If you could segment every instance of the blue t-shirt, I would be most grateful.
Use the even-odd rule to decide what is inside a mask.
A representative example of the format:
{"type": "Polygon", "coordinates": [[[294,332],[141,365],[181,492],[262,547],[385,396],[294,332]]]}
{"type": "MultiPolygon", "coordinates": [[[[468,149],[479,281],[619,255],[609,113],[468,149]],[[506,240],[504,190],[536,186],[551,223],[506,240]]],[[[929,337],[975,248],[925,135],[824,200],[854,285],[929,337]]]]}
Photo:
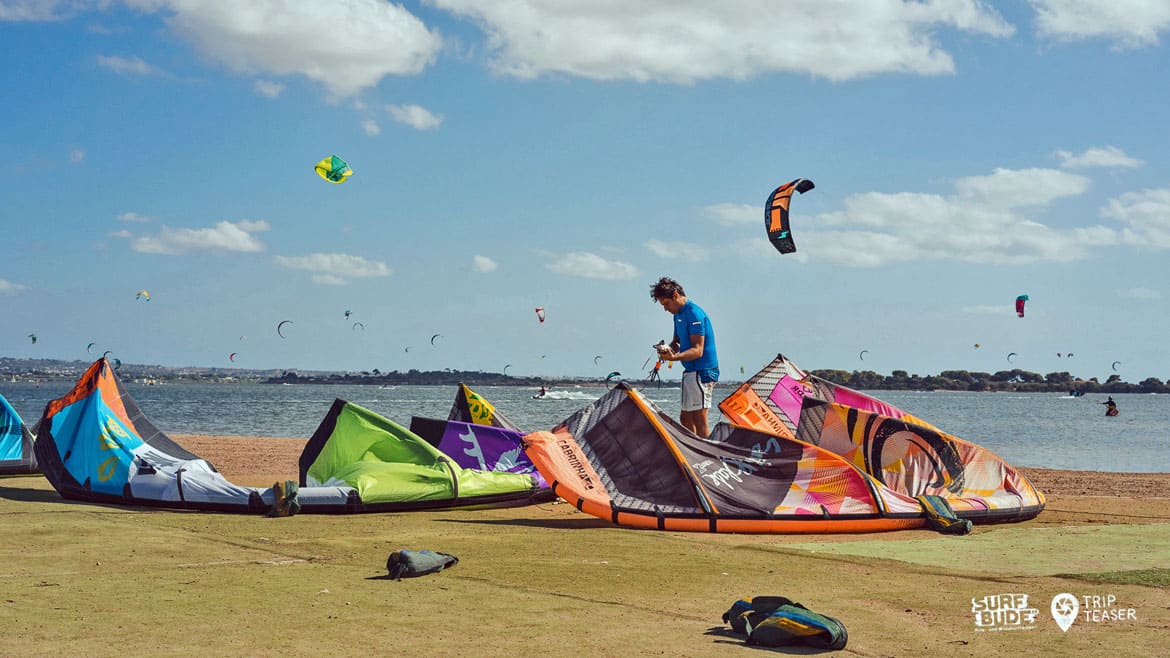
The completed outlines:
{"type": "Polygon", "coordinates": [[[678,338],[680,346],[678,351],[682,352],[692,347],[691,335],[704,335],[704,351],[700,358],[688,361],[682,361],[684,372],[698,371],[701,382],[718,381],[719,375],[717,351],[714,332],[708,315],[692,301],[688,300],[674,317],[674,335],[678,338]]]}

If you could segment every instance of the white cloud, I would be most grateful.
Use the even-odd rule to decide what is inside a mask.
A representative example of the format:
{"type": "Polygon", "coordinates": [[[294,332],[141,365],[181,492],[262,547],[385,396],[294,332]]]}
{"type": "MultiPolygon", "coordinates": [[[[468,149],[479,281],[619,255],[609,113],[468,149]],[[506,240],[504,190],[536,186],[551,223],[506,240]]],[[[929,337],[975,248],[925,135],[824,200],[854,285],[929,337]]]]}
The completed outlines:
{"type": "Polygon", "coordinates": [[[745,225],[763,222],[762,204],[754,206],[746,204],[724,203],[719,203],[703,207],[704,213],[713,218],[716,223],[723,226],[745,225]]]}
{"type": "Polygon", "coordinates": [[[5,279],[0,279],[0,296],[14,296],[25,292],[28,288],[26,286],[9,281],[5,279]]]}
{"type": "Polygon", "coordinates": [[[410,105],[386,105],[386,109],[394,120],[419,130],[435,130],[440,126],[444,119],[443,115],[435,115],[425,108],[412,104],[410,105]]]}
{"type": "Polygon", "coordinates": [[[475,255],[472,259],[472,267],[476,272],[487,273],[495,271],[498,267],[497,262],[488,257],[480,255],[475,255]]]}
{"type": "Polygon", "coordinates": [[[618,261],[611,261],[593,253],[585,252],[572,252],[556,258],[555,262],[546,264],[546,268],[552,271],[571,276],[585,278],[609,280],[628,280],[634,278],[638,273],[637,269],[631,265],[618,261]]]}
{"type": "Polygon", "coordinates": [[[146,76],[163,74],[161,70],[149,64],[138,57],[127,57],[98,55],[97,60],[99,65],[117,73],[125,75],[141,75],[146,76]]]}
{"type": "Polygon", "coordinates": [[[949,196],[919,193],[863,193],[847,197],[844,210],[808,218],[794,226],[794,236],[800,251],[817,260],[853,266],[877,266],[897,262],[950,260],[963,262],[1005,264],[1047,262],[1070,262],[1086,257],[1094,247],[1118,242],[1118,232],[1105,226],[1094,226],[1063,230],[1047,226],[1034,217],[1055,201],[1084,194],[1090,185],[1088,178],[1053,169],[995,170],[991,175],[963,178],[955,182],[956,194],[949,196]]]}
{"type": "Polygon", "coordinates": [[[1102,215],[1119,221],[1125,225],[1121,237],[1121,241],[1135,246],[1158,249],[1170,248],[1170,188],[1162,188],[1126,193],[1109,201],[1102,211],[1102,215]]]}
{"type": "Polygon", "coordinates": [[[1161,299],[1161,295],[1160,291],[1143,287],[1136,287],[1120,291],[1120,295],[1127,297],[1136,299],[1153,300],[1161,299]]]}
{"type": "Polygon", "coordinates": [[[276,256],[274,260],[278,264],[291,269],[307,270],[314,273],[312,280],[317,283],[325,285],[346,285],[350,279],[390,276],[394,271],[381,261],[371,261],[359,256],[339,253],[314,253],[304,256],[296,257],[276,256]]]}
{"type": "Polygon", "coordinates": [[[362,129],[368,136],[375,136],[381,134],[381,127],[377,122],[371,119],[366,119],[361,122],[362,129]]]}
{"type": "Polygon", "coordinates": [[[109,235],[112,237],[127,239],[133,238],[133,234],[129,230],[124,229],[112,232],[109,235]]]}
{"type": "Polygon", "coordinates": [[[267,80],[255,80],[252,87],[260,94],[268,98],[278,98],[283,92],[285,88],[284,84],[278,82],[267,80]]]}
{"type": "Polygon", "coordinates": [[[348,284],[348,280],[339,276],[331,274],[316,274],[310,277],[313,282],[323,285],[341,286],[348,284]]]}
{"type": "Polygon", "coordinates": [[[1086,177],[1057,170],[1036,168],[1016,170],[997,168],[991,175],[967,177],[956,181],[956,188],[961,196],[988,207],[1009,209],[1033,206],[1044,206],[1057,199],[1083,194],[1090,187],[1090,180],[1086,177]]]}
{"type": "Polygon", "coordinates": [[[935,39],[936,33],[951,30],[1003,38],[1015,31],[995,10],[979,0],[828,2],[821,0],[742,0],[728,3],[705,0],[647,0],[635,3],[612,0],[573,3],[556,0],[515,0],[508,2],[483,2],[479,0],[431,0],[436,6],[476,20],[485,30],[493,68],[502,74],[528,79],[555,72],[601,80],[661,81],[687,84],[710,78],[745,79],[772,72],[790,72],[840,80],[882,73],[945,74],[954,72],[954,61],[935,39]]]}
{"type": "Polygon", "coordinates": [[[122,222],[143,223],[148,223],[154,220],[150,217],[142,215],[135,212],[128,212],[120,214],[116,218],[117,220],[122,222]]]}
{"type": "Polygon", "coordinates": [[[1080,154],[1076,154],[1063,150],[1056,151],[1056,155],[1061,161],[1061,167],[1069,169],[1079,169],[1099,167],[1106,168],[1120,167],[1125,168],[1136,168],[1145,165],[1143,161],[1127,155],[1122,149],[1112,146],[1090,148],[1080,154]]]}
{"type": "Polygon", "coordinates": [[[400,4],[377,0],[333,0],[329,2],[306,2],[302,0],[267,0],[263,2],[208,2],[201,0],[124,0],[127,5],[145,11],[167,11],[166,24],[175,32],[194,44],[204,55],[242,74],[302,75],[325,86],[336,97],[349,97],[377,85],[384,76],[417,74],[435,59],[443,40],[400,4]]]}
{"type": "Polygon", "coordinates": [[[646,242],[646,246],[651,252],[660,257],[665,258],[679,259],[689,261],[705,261],[708,257],[708,250],[702,246],[691,243],[679,241],[664,241],[652,239],[646,242]]]}
{"type": "Polygon", "coordinates": [[[268,230],[268,224],[263,221],[242,220],[236,223],[221,220],[212,228],[194,229],[162,227],[159,235],[131,238],[131,248],[137,252],[170,255],[178,255],[195,251],[213,251],[256,252],[264,250],[263,244],[252,234],[268,230]]]}
{"type": "Polygon", "coordinates": [[[1098,38],[1111,40],[1117,49],[1130,49],[1158,45],[1160,33],[1170,30],[1170,5],[1162,0],[1029,0],[1036,13],[1036,19],[1040,34],[1057,39],[1068,41],[1098,38]]]}
{"type": "Polygon", "coordinates": [[[0,0],[0,22],[17,22],[24,21],[33,22],[56,21],[68,18],[79,10],[85,8],[86,4],[81,0],[0,0]]]}
{"type": "Polygon", "coordinates": [[[86,152],[82,149],[78,148],[74,148],[70,150],[68,157],[70,162],[76,164],[83,162],[86,156],[86,152]]]}

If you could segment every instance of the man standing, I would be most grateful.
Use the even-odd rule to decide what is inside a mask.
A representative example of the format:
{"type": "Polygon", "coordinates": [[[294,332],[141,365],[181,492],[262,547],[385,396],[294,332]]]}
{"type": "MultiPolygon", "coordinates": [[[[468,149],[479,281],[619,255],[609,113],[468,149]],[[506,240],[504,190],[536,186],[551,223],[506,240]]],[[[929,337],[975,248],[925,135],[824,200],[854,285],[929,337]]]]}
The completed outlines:
{"type": "Polygon", "coordinates": [[[670,278],[662,276],[651,288],[651,298],[674,316],[674,337],[670,344],[659,347],[659,356],[664,360],[682,362],[684,371],[682,380],[680,424],[704,439],[709,436],[708,417],[715,383],[719,377],[718,360],[714,333],[709,316],[697,305],[687,298],[681,284],[670,278]]]}

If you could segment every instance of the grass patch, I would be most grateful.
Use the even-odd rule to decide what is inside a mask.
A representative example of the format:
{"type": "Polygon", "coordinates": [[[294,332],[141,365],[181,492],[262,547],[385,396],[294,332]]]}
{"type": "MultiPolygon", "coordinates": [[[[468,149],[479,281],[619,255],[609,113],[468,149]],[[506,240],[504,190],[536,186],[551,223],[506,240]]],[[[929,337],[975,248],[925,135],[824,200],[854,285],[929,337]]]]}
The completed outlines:
{"type": "MultiPolygon", "coordinates": [[[[1163,655],[1170,616],[1170,572],[1164,561],[1133,566],[1141,588],[1117,583],[1116,594],[1150,615],[1138,624],[1095,629],[1080,624],[1065,635],[1050,620],[1032,633],[977,633],[971,612],[972,598],[1021,591],[1045,601],[1068,588],[1068,580],[1033,573],[1019,557],[1059,548],[1066,570],[1092,561],[1091,569],[1118,568],[1116,563],[1094,561],[1118,552],[1100,541],[1083,541],[1077,528],[1046,531],[1065,533],[1063,544],[1004,526],[985,529],[975,552],[961,540],[944,542],[952,558],[944,565],[902,562],[888,556],[906,554],[935,536],[924,530],[882,535],[885,555],[863,556],[805,551],[800,537],[657,532],[616,528],[564,504],[472,510],[441,510],[394,514],[304,515],[282,518],[130,508],[63,501],[42,478],[0,482],[0,656],[187,656],[392,655],[526,658],[566,652],[581,656],[748,656],[741,639],[729,634],[720,617],[733,601],[744,596],[784,595],[841,620],[848,629],[851,655],[1060,656],[1099,655],[1104,642],[1122,646],[1131,655],[1163,655]],[[396,582],[383,579],[387,554],[401,548],[439,550],[461,558],[458,566],[437,574],[396,582]]],[[[816,544],[871,544],[877,537],[819,537],[816,544]]],[[[1128,545],[1161,551],[1149,530],[1128,545]]]]}
{"type": "Polygon", "coordinates": [[[1153,568],[1149,569],[1114,571],[1106,572],[1071,574],[1062,574],[1062,577],[1099,583],[1147,586],[1151,587],[1170,588],[1170,569],[1162,568],[1153,568]]]}

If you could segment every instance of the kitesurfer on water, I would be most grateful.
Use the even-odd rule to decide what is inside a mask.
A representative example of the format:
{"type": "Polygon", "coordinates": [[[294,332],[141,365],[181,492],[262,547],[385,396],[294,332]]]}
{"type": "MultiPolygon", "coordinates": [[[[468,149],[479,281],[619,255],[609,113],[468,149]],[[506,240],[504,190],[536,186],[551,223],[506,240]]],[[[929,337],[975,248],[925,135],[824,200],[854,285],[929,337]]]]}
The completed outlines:
{"type": "Polygon", "coordinates": [[[680,361],[683,365],[680,423],[700,437],[709,437],[708,410],[711,405],[714,387],[719,377],[719,369],[715,338],[710,318],[699,306],[686,297],[683,287],[676,281],[668,277],[661,277],[656,283],[651,285],[650,297],[674,316],[674,336],[669,344],[658,347],[659,357],[665,361],[680,361]]]}
{"type": "Polygon", "coordinates": [[[546,390],[545,386],[541,385],[539,392],[535,395],[532,397],[535,399],[543,398],[546,394],[546,390]]]}
{"type": "Polygon", "coordinates": [[[1109,395],[1107,401],[1100,403],[1107,406],[1105,414],[1107,416],[1116,416],[1120,413],[1115,402],[1109,395]]]}

